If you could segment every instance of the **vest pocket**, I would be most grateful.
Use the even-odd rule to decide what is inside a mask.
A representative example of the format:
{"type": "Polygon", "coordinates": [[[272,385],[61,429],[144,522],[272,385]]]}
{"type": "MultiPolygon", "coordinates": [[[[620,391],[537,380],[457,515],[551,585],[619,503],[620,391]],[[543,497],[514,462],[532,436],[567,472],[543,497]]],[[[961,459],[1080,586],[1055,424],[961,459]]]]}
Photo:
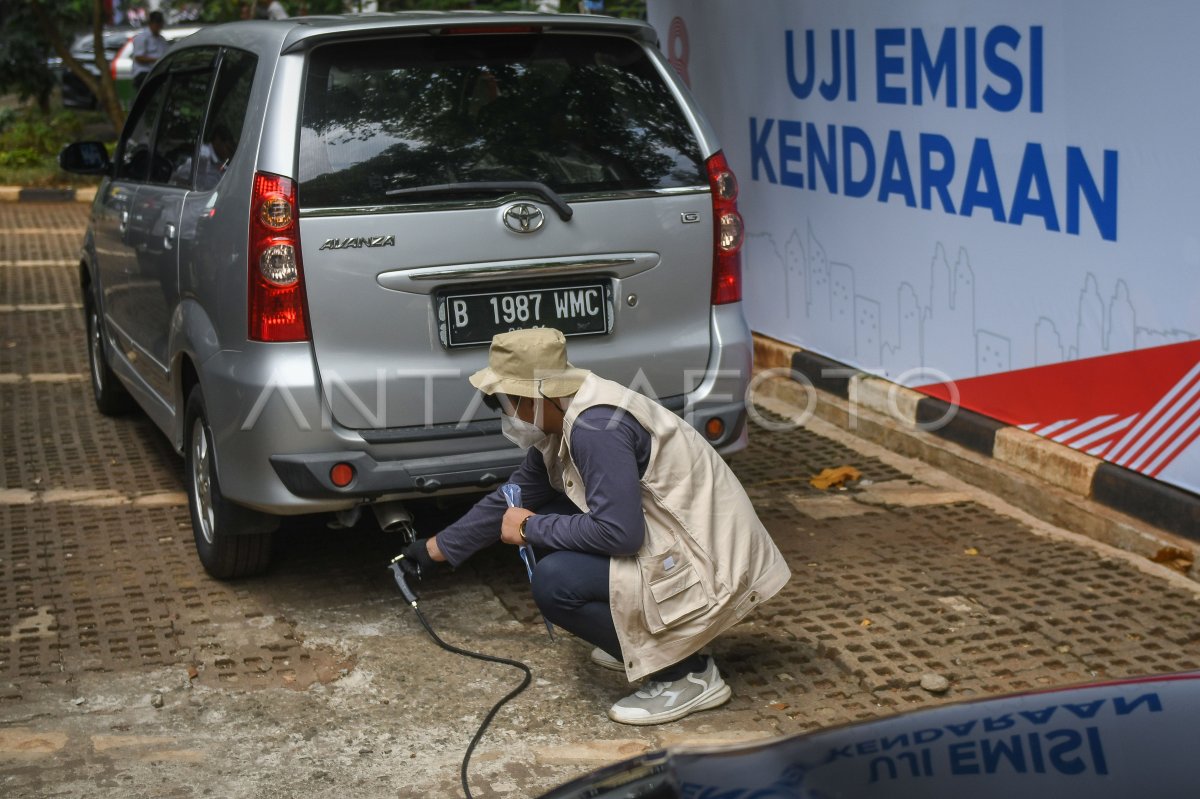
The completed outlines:
{"type": "Polygon", "coordinates": [[[702,613],[713,605],[713,600],[708,594],[695,568],[677,542],[669,551],[658,555],[639,558],[643,587],[643,611],[648,630],[652,633],[657,633],[702,613]]]}

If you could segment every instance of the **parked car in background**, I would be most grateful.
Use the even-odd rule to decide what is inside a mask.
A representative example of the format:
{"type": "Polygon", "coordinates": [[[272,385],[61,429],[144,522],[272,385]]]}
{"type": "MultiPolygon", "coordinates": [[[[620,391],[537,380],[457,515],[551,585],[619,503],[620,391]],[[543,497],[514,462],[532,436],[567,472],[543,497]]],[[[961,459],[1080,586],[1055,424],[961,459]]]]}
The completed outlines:
{"type": "MultiPolygon", "coordinates": [[[[61,59],[54,58],[50,65],[59,73],[62,90],[62,102],[64,107],[91,110],[97,107],[97,98],[78,76],[64,66],[61,59]]],[[[77,35],[70,48],[70,54],[90,73],[95,76],[100,75],[94,60],[94,37],[92,32],[77,35]]],[[[120,50],[137,34],[137,29],[121,28],[106,28],[103,32],[103,43],[105,57],[110,66],[120,50]]]]}
{"type": "Polygon", "coordinates": [[[79,263],[95,402],[105,414],[140,405],[183,455],[195,542],[203,566],[217,578],[253,574],[266,568],[280,516],[324,512],[348,526],[369,506],[383,528],[412,535],[405,499],[485,490],[503,482],[525,457],[502,436],[499,414],[485,407],[465,377],[485,365],[493,333],[549,325],[570,336],[572,362],[653,396],[685,416],[716,448],[729,454],[746,446],[744,395],[751,371],[752,339],[742,312],[737,185],[711,129],[657,49],[655,32],[646,23],[588,16],[439,13],[306,18],[294,21],[242,22],[207,28],[176,44],[146,77],[111,160],[101,143],[76,143],[59,159],[65,170],[102,175],[79,263]]]}
{"type": "MultiPolygon", "coordinates": [[[[120,48],[111,62],[111,73],[115,82],[117,95],[124,106],[128,107],[136,93],[132,80],[133,68],[133,36],[120,48]]],[[[162,35],[168,43],[172,44],[202,29],[202,26],[188,25],[190,26],[166,27],[162,28],[162,35]]]]}

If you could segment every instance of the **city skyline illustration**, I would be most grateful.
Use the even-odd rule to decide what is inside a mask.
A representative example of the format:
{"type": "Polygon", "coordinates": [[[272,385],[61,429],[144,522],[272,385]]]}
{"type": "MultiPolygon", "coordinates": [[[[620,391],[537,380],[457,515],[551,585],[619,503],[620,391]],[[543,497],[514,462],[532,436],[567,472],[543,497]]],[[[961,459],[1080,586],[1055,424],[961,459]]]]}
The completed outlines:
{"type": "Polygon", "coordinates": [[[875,285],[874,297],[867,294],[853,265],[834,260],[808,222],[803,237],[794,227],[781,248],[771,232],[749,233],[744,254],[747,313],[753,328],[782,339],[789,339],[832,358],[892,378],[909,373],[908,385],[979,376],[1194,340],[1200,333],[1180,328],[1157,329],[1137,324],[1138,313],[1128,279],[1121,277],[1105,288],[1095,273],[1085,271],[1071,318],[1055,318],[1037,313],[1031,306],[1013,314],[1011,329],[987,329],[976,322],[976,274],[967,245],[959,246],[951,260],[946,243],[935,241],[925,287],[903,279],[890,286],[875,285]],[[1022,325],[1033,338],[1033,362],[1014,362],[1014,340],[1020,341],[1022,325]],[[893,311],[894,323],[885,322],[885,309],[893,311]],[[786,330],[769,323],[782,319],[786,330]],[[784,291],[777,291],[781,275],[784,291]]]}

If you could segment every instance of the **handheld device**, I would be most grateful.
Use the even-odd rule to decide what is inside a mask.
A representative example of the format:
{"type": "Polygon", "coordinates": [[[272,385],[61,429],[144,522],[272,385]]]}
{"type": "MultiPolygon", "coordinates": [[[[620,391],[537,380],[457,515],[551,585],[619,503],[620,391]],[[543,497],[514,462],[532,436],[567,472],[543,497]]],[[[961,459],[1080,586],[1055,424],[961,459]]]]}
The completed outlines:
{"type": "MultiPolygon", "coordinates": [[[[520,486],[514,483],[505,483],[500,489],[509,507],[522,507],[522,495],[520,486]]],[[[534,569],[536,565],[536,557],[531,546],[523,544],[518,547],[519,555],[525,567],[528,579],[532,582],[534,569]]],[[[553,630],[553,625],[543,617],[544,623],[551,641],[556,640],[553,630]]]]}

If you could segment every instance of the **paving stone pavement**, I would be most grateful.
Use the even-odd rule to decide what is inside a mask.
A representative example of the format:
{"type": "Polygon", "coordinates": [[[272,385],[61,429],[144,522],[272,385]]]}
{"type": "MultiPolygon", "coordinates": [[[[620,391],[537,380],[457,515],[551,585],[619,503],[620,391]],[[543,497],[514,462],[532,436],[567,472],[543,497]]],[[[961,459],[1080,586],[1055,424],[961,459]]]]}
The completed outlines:
{"type": "MultiPolygon", "coordinates": [[[[399,542],[367,525],[333,532],[316,518],[288,521],[271,572],[259,579],[222,584],[205,576],[194,555],[179,462],[162,435],[142,415],[105,419],[91,405],[74,267],[87,206],[21,204],[0,209],[0,796],[287,797],[334,791],[356,797],[457,796],[459,760],[484,711],[521,679],[513,669],[463,659],[434,647],[384,569],[399,542]]],[[[753,428],[750,448],[732,463],[795,574],[782,593],[714,644],[713,651],[735,695],[725,707],[657,728],[622,727],[606,720],[605,707],[631,689],[622,676],[590,666],[585,645],[566,636],[549,643],[514,552],[500,545],[421,587],[422,607],[433,627],[451,643],[529,662],[535,683],[500,713],[472,761],[472,784],[479,797],[530,797],[597,766],[665,745],[746,741],[880,716],[938,703],[1110,677],[1200,668],[1200,590],[1169,570],[1046,524],[925,465],[893,455],[816,419],[799,427],[787,417],[796,409],[766,398],[760,409],[773,429],[753,428]],[[843,489],[817,490],[808,479],[826,467],[854,466],[863,476],[843,489]],[[920,687],[930,673],[949,683],[941,694],[920,687]]],[[[413,507],[424,533],[434,532],[465,506],[424,502],[413,507]]]]}

